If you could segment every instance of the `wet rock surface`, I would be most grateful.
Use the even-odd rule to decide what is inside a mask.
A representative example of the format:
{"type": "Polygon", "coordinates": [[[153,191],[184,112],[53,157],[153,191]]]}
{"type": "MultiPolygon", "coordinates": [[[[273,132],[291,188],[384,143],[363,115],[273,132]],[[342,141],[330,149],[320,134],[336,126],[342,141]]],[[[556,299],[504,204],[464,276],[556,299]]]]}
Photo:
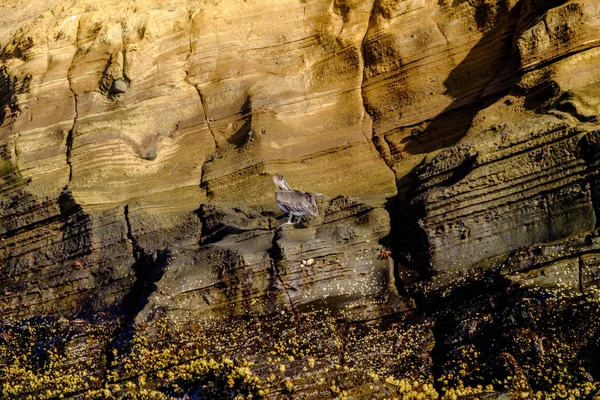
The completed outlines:
{"type": "Polygon", "coordinates": [[[320,217],[304,217],[296,225],[284,225],[268,213],[262,215],[253,210],[205,204],[196,212],[203,230],[198,242],[169,244],[161,252],[147,253],[136,239],[131,240],[136,261],[132,268],[136,279],[122,302],[120,312],[102,316],[81,312],[82,318],[9,319],[2,326],[3,359],[0,374],[9,385],[4,388],[3,395],[19,397],[51,397],[60,393],[73,397],[92,398],[120,397],[129,392],[158,398],[188,395],[222,398],[237,394],[274,398],[312,398],[344,394],[360,396],[375,392],[392,394],[402,390],[413,390],[413,382],[421,382],[414,390],[434,393],[429,353],[434,345],[431,319],[413,315],[415,305],[411,299],[399,295],[395,285],[392,258],[380,256],[383,247],[379,242],[389,234],[389,218],[386,211],[341,196],[334,198],[320,198],[320,217]],[[84,362],[85,369],[72,368],[84,362]],[[25,370],[27,379],[20,381],[25,370]],[[91,378],[84,382],[87,371],[91,378]]]}
{"type": "Polygon", "coordinates": [[[134,3],[77,0],[68,6],[53,0],[40,4],[11,0],[0,4],[0,320],[0,389],[2,398],[125,398],[438,399],[597,398],[600,389],[598,288],[600,284],[599,181],[600,6],[594,0],[376,1],[281,1],[209,2],[139,0],[134,3]],[[302,217],[296,224],[280,226],[286,219],[274,202],[271,174],[283,173],[296,189],[318,191],[319,217],[302,217]]]}
{"type": "Polygon", "coordinates": [[[400,298],[395,287],[392,258],[380,258],[382,247],[379,241],[389,233],[389,218],[387,212],[341,197],[320,201],[320,216],[294,225],[284,225],[270,217],[239,209],[225,209],[215,206],[203,206],[198,213],[204,229],[199,248],[195,250],[177,250],[170,253],[167,269],[156,284],[157,290],[153,293],[138,319],[142,321],[163,316],[178,322],[251,316],[255,317],[278,313],[300,314],[323,309],[329,310],[334,317],[349,322],[376,319],[408,311],[415,306],[411,300],[400,298]]]}

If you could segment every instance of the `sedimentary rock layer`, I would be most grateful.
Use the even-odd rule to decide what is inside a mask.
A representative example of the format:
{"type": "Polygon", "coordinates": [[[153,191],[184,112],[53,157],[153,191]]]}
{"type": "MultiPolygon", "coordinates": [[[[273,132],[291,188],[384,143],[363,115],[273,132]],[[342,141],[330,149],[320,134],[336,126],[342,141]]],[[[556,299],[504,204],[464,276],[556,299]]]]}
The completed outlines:
{"type": "Polygon", "coordinates": [[[137,323],[146,323],[150,320],[165,316],[182,326],[187,322],[245,316],[262,317],[275,313],[289,313],[300,315],[305,312],[326,309],[335,317],[345,321],[362,321],[405,312],[415,306],[411,300],[399,297],[395,286],[392,258],[380,256],[383,249],[379,241],[389,233],[389,219],[384,211],[356,203],[343,196],[332,199],[322,199],[320,203],[321,215],[312,226],[296,229],[290,225],[273,229],[279,222],[247,210],[230,210],[212,206],[204,207],[199,211],[204,228],[203,244],[197,249],[180,250],[167,248],[169,261],[156,285],[157,291],[150,296],[147,304],[137,318],[137,323]]]}
{"type": "Polygon", "coordinates": [[[460,145],[443,151],[429,163],[418,169],[417,178],[421,183],[417,190],[424,191],[415,201],[415,207],[423,211],[420,227],[426,232],[430,260],[435,270],[444,273],[469,274],[468,266],[487,258],[509,252],[513,249],[535,243],[546,242],[592,230],[597,225],[589,176],[589,166],[582,154],[581,144],[590,133],[557,121],[551,121],[540,130],[527,132],[528,125],[505,125],[487,134],[482,142],[464,142],[460,145]]]}
{"type": "MultiPolygon", "coordinates": [[[[134,258],[142,249],[146,255],[164,249],[167,242],[187,243],[199,239],[198,222],[192,212],[209,199],[247,204],[273,204],[270,173],[283,172],[298,185],[334,195],[340,193],[378,198],[378,202],[396,191],[392,175],[370,141],[370,120],[363,108],[360,88],[362,71],[361,40],[369,18],[370,2],[362,2],[338,9],[317,1],[304,6],[289,3],[198,6],[182,2],[169,9],[149,3],[135,5],[105,4],[101,9],[91,3],[79,2],[68,9],[56,7],[31,9],[40,16],[17,23],[24,15],[16,8],[8,8],[7,19],[17,25],[2,36],[2,122],[3,235],[20,244],[41,235],[35,229],[45,226],[50,236],[61,238],[61,196],[66,192],[96,226],[112,226],[107,230],[89,227],[94,242],[109,244],[118,235],[110,260],[134,258]],[[288,13],[286,19],[277,19],[283,9],[288,13]],[[110,219],[120,219],[118,229],[110,219]],[[151,242],[161,236],[162,243],[151,242]]],[[[76,254],[64,254],[61,260],[83,266],[83,270],[93,274],[96,267],[76,254]]],[[[36,247],[27,247],[33,258],[45,257],[46,244],[35,239],[36,247]]],[[[89,300],[98,287],[89,282],[82,291],[78,307],[87,295],[89,300]]],[[[19,254],[5,248],[1,259],[12,266],[19,254]]],[[[56,279],[67,286],[75,278],[62,275],[56,279]]],[[[56,292],[42,291],[42,297],[62,296],[56,292]]],[[[7,270],[12,278],[18,275],[12,267],[7,270]]],[[[113,261],[103,260],[105,270],[113,261]]],[[[121,268],[115,260],[114,271],[121,268]]]]}
{"type": "Polygon", "coordinates": [[[52,0],[37,5],[11,0],[0,3],[0,349],[2,396],[107,398],[124,394],[161,397],[234,397],[239,394],[277,398],[447,396],[509,392],[524,399],[552,393],[579,398],[597,391],[597,321],[599,173],[600,7],[595,0],[439,0],[190,2],[186,0],[129,2],[78,0],[68,5],[52,0]],[[312,190],[320,200],[321,216],[277,229],[271,174],[284,173],[295,189],[312,190]],[[72,366],[80,361],[90,362],[77,371],[72,366]]]}

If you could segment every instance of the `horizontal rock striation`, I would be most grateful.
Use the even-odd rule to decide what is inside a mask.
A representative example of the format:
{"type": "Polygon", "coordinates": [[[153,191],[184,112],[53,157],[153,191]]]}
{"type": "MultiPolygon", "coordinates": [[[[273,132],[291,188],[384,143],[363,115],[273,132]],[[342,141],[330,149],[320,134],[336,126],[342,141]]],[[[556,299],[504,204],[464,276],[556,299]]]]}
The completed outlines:
{"type": "Polygon", "coordinates": [[[424,192],[413,200],[415,205],[423,214],[418,224],[427,237],[427,254],[435,272],[450,275],[469,275],[469,266],[480,260],[509,252],[513,249],[535,243],[551,241],[594,229],[596,225],[596,216],[589,176],[590,166],[583,155],[582,144],[591,133],[556,121],[539,130],[527,132],[524,125],[504,125],[488,133],[482,143],[465,141],[461,145],[445,150],[417,170],[418,189],[424,192]]]}
{"type": "Polygon", "coordinates": [[[52,0],[36,5],[10,0],[0,4],[0,363],[1,398],[236,398],[240,396],[256,398],[516,398],[589,397],[598,393],[598,257],[600,69],[600,7],[595,0],[437,0],[199,2],[141,0],[130,2],[77,0],[68,5],[52,0]],[[297,225],[278,227],[271,174],[283,173],[295,189],[311,190],[319,200],[320,216],[301,218],[297,225]]]}
{"type": "Polygon", "coordinates": [[[382,249],[379,241],[389,233],[389,216],[382,210],[367,206],[344,197],[321,200],[321,214],[313,224],[299,230],[289,226],[273,229],[278,222],[249,210],[236,209],[232,210],[213,206],[203,206],[199,213],[203,226],[203,236],[198,249],[166,249],[169,253],[168,265],[156,284],[157,290],[149,297],[148,302],[137,318],[137,323],[146,323],[150,320],[164,316],[176,324],[185,325],[187,321],[241,317],[256,317],[282,313],[300,315],[305,312],[326,309],[334,317],[346,321],[364,321],[408,311],[414,306],[411,300],[399,297],[394,282],[392,258],[380,256],[382,249]]]}
{"type": "MultiPolygon", "coordinates": [[[[39,17],[26,20],[16,7],[7,9],[6,21],[14,21],[13,31],[3,30],[0,76],[2,180],[3,206],[0,215],[10,236],[20,231],[19,243],[37,227],[60,219],[60,195],[67,190],[76,205],[94,221],[90,234],[95,242],[115,245],[101,270],[114,269],[115,280],[123,278],[119,261],[164,250],[168,243],[188,244],[199,239],[199,224],[193,212],[209,199],[273,206],[270,173],[284,172],[299,186],[333,194],[342,193],[367,197],[380,204],[395,191],[393,176],[370,141],[370,118],[364,112],[360,88],[362,69],[360,43],[369,18],[370,3],[364,2],[330,10],[327,3],[313,3],[307,8],[282,1],[276,6],[257,3],[236,8],[226,4],[208,7],[179,2],[176,11],[149,3],[132,7],[116,2],[104,5],[102,9],[84,0],[67,9],[51,5],[31,8],[39,17]],[[306,24],[284,24],[297,27],[285,41],[271,30],[279,20],[262,15],[268,6],[273,17],[287,10],[291,21],[306,20],[306,24]],[[20,203],[34,202],[30,212],[11,205],[14,198],[20,203]]],[[[74,308],[80,309],[94,297],[95,286],[88,284],[74,308]]],[[[2,251],[2,259],[12,263],[16,253],[2,251]]],[[[60,238],[59,224],[48,225],[53,235],[60,238]]],[[[44,244],[38,250],[30,249],[34,257],[44,257],[44,244]]],[[[87,264],[85,260],[66,256],[67,261],[87,264]]],[[[74,278],[63,276],[60,280],[66,285],[74,278]]]]}
{"type": "MultiPolygon", "coordinates": [[[[481,107],[480,100],[508,89],[510,86],[496,86],[493,91],[487,88],[505,67],[512,51],[513,33],[519,17],[523,2],[501,0],[476,2],[426,1],[380,1],[375,5],[369,29],[363,43],[365,58],[363,93],[366,109],[373,119],[373,132],[376,144],[391,168],[396,172],[399,181],[418,164],[424,154],[456,143],[464,133],[473,117],[481,107]]],[[[403,183],[399,190],[406,189],[403,183]]]]}
{"type": "MultiPolygon", "coordinates": [[[[204,204],[197,213],[203,229],[200,241],[192,244],[167,244],[161,252],[149,253],[132,232],[144,238],[145,227],[126,227],[135,260],[131,267],[136,278],[121,306],[122,317],[107,322],[111,315],[96,314],[97,320],[87,317],[5,322],[0,331],[0,376],[15,384],[5,388],[2,395],[48,397],[60,393],[75,397],[98,398],[138,393],[165,399],[184,393],[210,393],[219,398],[226,393],[285,399],[291,395],[301,398],[321,397],[343,392],[362,397],[374,391],[391,394],[406,391],[406,385],[418,392],[433,393],[430,355],[434,340],[430,320],[410,316],[415,306],[412,300],[398,295],[394,280],[392,260],[378,242],[389,233],[389,215],[382,210],[341,196],[334,198],[320,196],[320,217],[304,217],[298,225],[278,227],[280,221],[247,209],[204,204]],[[82,353],[86,353],[84,370],[69,368],[81,358],[82,353]],[[35,350],[38,342],[48,343],[42,350],[35,350]],[[84,382],[84,372],[91,378],[84,382]]],[[[125,208],[126,221],[130,221],[132,209],[125,208]]],[[[193,233],[192,225],[183,225],[181,229],[193,233]]]]}
{"type": "Polygon", "coordinates": [[[65,192],[60,196],[58,204],[51,202],[39,204],[33,197],[11,197],[13,204],[11,209],[21,213],[30,223],[24,226],[19,218],[13,218],[14,228],[2,234],[3,251],[0,260],[5,278],[2,285],[3,294],[0,304],[3,316],[21,318],[47,314],[67,316],[104,310],[116,310],[133,282],[131,247],[126,238],[126,229],[120,210],[112,210],[99,214],[88,214],[74,202],[70,192],[65,192]]]}
{"type": "MultiPolygon", "coordinates": [[[[472,274],[478,261],[508,253],[516,248],[555,240],[590,231],[596,227],[597,195],[595,149],[598,110],[593,99],[598,80],[594,67],[598,61],[594,17],[599,14],[596,6],[586,2],[558,2],[553,5],[523,2],[519,4],[519,17],[514,27],[512,59],[481,96],[483,105],[469,121],[469,128],[457,126],[463,137],[456,145],[426,155],[410,178],[403,178],[399,184],[411,184],[403,192],[406,207],[400,211],[405,227],[403,231],[420,238],[420,242],[406,240],[407,264],[414,263],[408,270],[408,275],[433,276],[435,285],[446,285],[452,281],[472,274]],[[510,93],[494,99],[494,90],[512,80],[510,93]],[[568,35],[574,47],[562,46],[568,35]],[[539,31],[540,20],[548,26],[539,31]],[[542,49],[555,48],[555,53],[542,49]]],[[[388,162],[401,168],[400,154],[389,155],[388,162]]],[[[412,139],[417,141],[426,128],[426,124],[412,131],[412,139]]]]}
{"type": "Polygon", "coordinates": [[[395,191],[393,176],[371,143],[371,119],[364,111],[361,88],[363,64],[361,42],[368,24],[372,4],[368,1],[339,4],[324,2],[299,3],[281,1],[274,3],[246,3],[234,8],[211,7],[193,14],[191,25],[191,52],[188,61],[188,80],[195,85],[202,100],[217,149],[213,157],[204,166],[201,184],[211,199],[221,201],[244,196],[248,203],[264,203],[271,185],[261,174],[282,173],[301,188],[332,194],[342,193],[353,196],[391,196],[395,191]]]}

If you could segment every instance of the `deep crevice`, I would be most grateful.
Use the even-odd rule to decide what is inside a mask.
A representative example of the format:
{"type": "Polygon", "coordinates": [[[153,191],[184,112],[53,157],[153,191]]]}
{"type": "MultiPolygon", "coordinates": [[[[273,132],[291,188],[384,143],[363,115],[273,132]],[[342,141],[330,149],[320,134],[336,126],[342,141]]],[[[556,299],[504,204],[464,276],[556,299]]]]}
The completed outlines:
{"type": "MultiPolygon", "coordinates": [[[[365,31],[362,39],[360,43],[360,52],[361,68],[360,75],[361,79],[360,84],[360,96],[363,107],[363,119],[368,116],[374,124],[375,120],[370,114],[367,109],[365,102],[364,93],[365,67],[366,63],[365,56],[365,44],[371,23],[375,15],[377,0],[374,0],[372,4],[365,31]]],[[[371,128],[371,138],[370,140],[361,127],[361,131],[364,135],[367,141],[371,143],[388,168],[395,174],[390,165],[387,163],[385,158],[377,146],[373,128],[371,128]]]]}
{"type": "MultiPolygon", "coordinates": [[[[185,81],[196,90],[199,100],[204,120],[211,135],[212,136],[215,148],[215,153],[211,154],[204,162],[200,170],[201,174],[199,181],[199,186],[204,189],[206,195],[209,200],[214,197],[204,183],[204,176],[206,164],[210,162],[217,157],[219,146],[214,132],[207,115],[204,98],[199,87],[190,81],[188,68],[186,66],[185,71],[185,81]]],[[[184,65],[189,65],[188,61],[193,53],[193,37],[192,30],[193,20],[190,18],[189,47],[189,52],[186,58],[184,65]]]]}
{"type": "Polygon", "coordinates": [[[132,246],[133,257],[135,261],[132,267],[136,278],[134,283],[129,292],[125,297],[123,301],[120,313],[132,322],[135,317],[143,308],[147,302],[149,296],[155,291],[156,287],[154,283],[160,280],[168,265],[171,258],[171,253],[170,249],[157,250],[149,254],[140,246],[133,233],[129,212],[129,205],[124,205],[124,216],[127,227],[127,237],[132,246]]]}
{"type": "MultiPolygon", "coordinates": [[[[277,243],[278,236],[279,232],[279,228],[276,228],[273,236],[272,243],[272,247],[269,249],[267,251],[273,272],[280,286],[288,300],[289,305],[292,312],[294,316],[297,316],[291,297],[287,289],[279,272],[278,266],[279,260],[282,260],[281,256],[280,249],[277,243]]],[[[296,322],[296,326],[298,326],[299,322],[297,318],[293,318],[296,322]]]]}
{"type": "MultiPolygon", "coordinates": [[[[387,237],[381,239],[381,243],[385,248],[389,248],[391,252],[390,258],[392,258],[394,266],[393,271],[396,290],[401,294],[405,293],[403,282],[400,276],[398,264],[400,256],[403,253],[398,245],[399,241],[399,236],[396,222],[399,203],[398,193],[400,192],[399,182],[392,166],[392,161],[384,155],[384,150],[380,141],[385,142],[385,138],[376,136],[372,124],[371,129],[371,139],[364,133],[367,140],[373,147],[387,168],[391,171],[396,189],[396,194],[387,198],[383,208],[388,214],[390,221],[390,232],[387,237]]],[[[365,103],[364,92],[365,68],[366,63],[365,56],[365,44],[371,23],[375,15],[377,7],[377,0],[373,0],[371,9],[366,28],[360,46],[360,56],[362,61],[360,74],[361,78],[360,87],[360,95],[364,113],[363,120],[368,116],[374,124],[375,120],[368,111],[365,103]]]]}
{"type": "MultiPolygon", "coordinates": [[[[73,88],[72,73],[73,63],[77,52],[75,52],[69,68],[67,74],[67,79],[70,92],[72,93],[74,105],[74,110],[75,114],[73,119],[73,123],[71,129],[69,130],[65,141],[66,151],[65,158],[66,156],[66,161],[69,171],[69,176],[68,181],[63,190],[67,190],[70,183],[71,183],[73,175],[73,168],[71,159],[72,153],[73,142],[74,136],[76,132],[76,127],[79,116],[78,105],[78,97],[76,93],[73,88]]],[[[75,42],[76,48],[78,48],[79,30],[80,24],[78,20],[76,32],[76,38],[75,42]]]]}
{"type": "MultiPolygon", "coordinates": [[[[211,134],[213,138],[216,150],[218,150],[218,144],[212,127],[209,120],[206,112],[205,101],[201,92],[198,86],[197,86],[189,80],[189,72],[186,67],[185,71],[185,81],[195,89],[198,95],[204,119],[211,134]]],[[[193,37],[192,28],[193,22],[190,18],[189,47],[189,52],[183,65],[189,65],[189,60],[193,53],[193,37]]]]}
{"type": "Polygon", "coordinates": [[[69,175],[68,182],[64,189],[67,189],[70,182],[72,181],[73,171],[71,160],[71,155],[73,142],[73,138],[75,126],[75,119],[74,122],[73,126],[69,131],[67,135],[66,142],[66,162],[69,169],[69,175]]]}
{"type": "MultiPolygon", "coordinates": [[[[194,87],[197,92],[205,121],[213,139],[215,145],[215,149],[218,151],[219,150],[219,146],[214,132],[209,120],[206,112],[205,101],[200,89],[195,85],[188,81],[193,87],[194,87]]],[[[187,70],[186,72],[186,77],[187,75],[187,70]]]]}
{"type": "Polygon", "coordinates": [[[11,77],[6,66],[2,65],[0,68],[0,127],[4,123],[5,119],[11,117],[20,110],[18,104],[16,95],[19,90],[18,87],[19,83],[16,77],[11,77]]]}
{"type": "Polygon", "coordinates": [[[123,211],[127,229],[127,238],[132,246],[132,255],[135,261],[132,267],[135,277],[135,281],[123,299],[120,308],[117,313],[117,317],[121,318],[120,326],[116,330],[112,341],[108,344],[105,352],[106,358],[106,370],[110,372],[114,359],[112,351],[116,349],[120,354],[127,353],[131,350],[131,344],[136,332],[135,319],[147,304],[150,296],[156,289],[155,283],[161,279],[169,264],[171,257],[170,249],[157,250],[149,254],[142,248],[134,236],[129,213],[129,205],[125,205],[123,211]]]}

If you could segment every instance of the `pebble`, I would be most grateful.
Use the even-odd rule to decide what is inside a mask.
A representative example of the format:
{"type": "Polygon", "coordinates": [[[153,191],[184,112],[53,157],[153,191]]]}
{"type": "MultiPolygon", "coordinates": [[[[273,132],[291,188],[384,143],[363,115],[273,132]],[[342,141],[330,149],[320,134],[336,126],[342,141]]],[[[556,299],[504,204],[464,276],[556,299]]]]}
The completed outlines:
{"type": "Polygon", "coordinates": [[[128,89],[128,84],[124,81],[120,79],[118,79],[113,82],[110,91],[111,94],[118,94],[125,93],[128,89]]]}

